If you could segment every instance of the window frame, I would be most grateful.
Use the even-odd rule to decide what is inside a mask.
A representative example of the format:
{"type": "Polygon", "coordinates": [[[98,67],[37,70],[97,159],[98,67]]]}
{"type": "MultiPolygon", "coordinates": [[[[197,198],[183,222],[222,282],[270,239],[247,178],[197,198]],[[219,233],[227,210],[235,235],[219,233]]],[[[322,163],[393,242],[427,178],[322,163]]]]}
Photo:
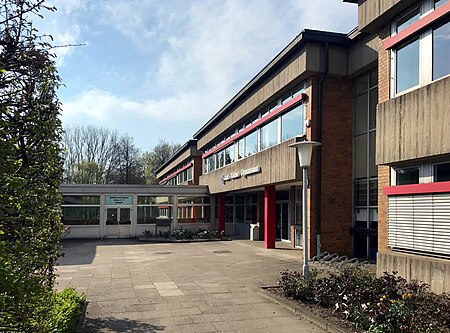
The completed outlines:
{"type": "MultiPolygon", "coordinates": [[[[389,50],[390,56],[390,96],[393,98],[406,94],[428,84],[450,76],[450,73],[436,79],[433,79],[433,34],[434,30],[446,24],[450,24],[450,18],[446,16],[441,18],[440,18],[424,29],[410,36],[404,41],[394,46],[389,50]],[[418,38],[419,46],[419,73],[418,84],[414,86],[401,91],[397,92],[397,50],[404,47],[416,40],[418,38]]],[[[391,22],[391,37],[394,37],[397,33],[397,28],[398,22],[419,8],[420,14],[419,20],[431,13],[435,10],[435,4],[434,0],[422,0],[420,3],[415,5],[400,15],[391,22]]]]}

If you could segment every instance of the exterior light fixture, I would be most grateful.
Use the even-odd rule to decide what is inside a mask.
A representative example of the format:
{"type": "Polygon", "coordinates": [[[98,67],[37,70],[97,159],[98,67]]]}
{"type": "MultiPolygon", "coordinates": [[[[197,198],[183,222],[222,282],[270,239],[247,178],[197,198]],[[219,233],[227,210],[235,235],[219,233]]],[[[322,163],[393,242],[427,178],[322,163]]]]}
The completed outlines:
{"type": "Polygon", "coordinates": [[[308,240],[307,215],[308,211],[307,188],[308,170],[310,166],[311,162],[312,149],[316,146],[320,146],[322,144],[320,142],[310,141],[299,141],[288,146],[297,149],[300,166],[303,170],[303,176],[302,209],[302,222],[303,244],[303,275],[305,279],[309,279],[308,250],[308,240]]]}

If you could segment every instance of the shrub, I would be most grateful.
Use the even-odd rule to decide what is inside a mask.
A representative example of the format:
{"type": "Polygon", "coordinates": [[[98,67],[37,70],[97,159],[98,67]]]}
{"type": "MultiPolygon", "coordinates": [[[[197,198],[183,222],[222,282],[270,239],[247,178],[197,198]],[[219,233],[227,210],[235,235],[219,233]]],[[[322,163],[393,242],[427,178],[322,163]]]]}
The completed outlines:
{"type": "Polygon", "coordinates": [[[180,228],[182,229],[176,230],[173,233],[176,239],[180,240],[185,239],[193,239],[194,234],[193,233],[192,231],[186,229],[180,228]]]}
{"type": "Polygon", "coordinates": [[[77,293],[74,289],[69,287],[60,292],[55,292],[52,299],[52,305],[50,313],[48,315],[48,326],[53,332],[68,333],[75,332],[78,320],[82,314],[83,309],[86,302],[85,295],[77,293]]]}
{"type": "Polygon", "coordinates": [[[304,302],[314,303],[323,307],[332,308],[335,313],[353,322],[356,327],[372,332],[394,333],[403,332],[421,333],[450,332],[450,298],[447,294],[439,295],[429,292],[429,285],[416,281],[408,282],[394,272],[390,274],[386,273],[378,278],[363,269],[355,268],[348,268],[338,273],[334,273],[320,278],[315,271],[309,280],[305,280],[300,272],[283,271],[278,282],[285,297],[289,297],[304,302]]]}
{"type": "Polygon", "coordinates": [[[211,230],[206,230],[200,229],[197,233],[197,238],[202,239],[214,239],[216,238],[216,234],[215,233],[210,231],[211,230]]]}

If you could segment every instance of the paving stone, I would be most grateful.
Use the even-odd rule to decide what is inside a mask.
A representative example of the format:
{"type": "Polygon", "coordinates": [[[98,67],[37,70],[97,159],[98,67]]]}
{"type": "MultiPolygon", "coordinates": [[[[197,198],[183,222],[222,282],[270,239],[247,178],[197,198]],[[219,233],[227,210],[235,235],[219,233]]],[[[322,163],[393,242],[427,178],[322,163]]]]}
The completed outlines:
{"type": "Polygon", "coordinates": [[[301,256],[299,251],[267,250],[262,249],[262,242],[241,241],[181,244],[160,244],[140,243],[134,240],[106,240],[102,241],[62,241],[66,256],[59,261],[57,287],[73,285],[79,290],[87,292],[88,305],[83,332],[199,332],[282,332],[323,333],[321,329],[303,318],[294,315],[283,308],[256,294],[256,288],[263,285],[274,285],[284,269],[298,270],[301,256]],[[229,251],[220,255],[212,251],[229,251]],[[157,254],[169,251],[167,255],[157,254]]]}

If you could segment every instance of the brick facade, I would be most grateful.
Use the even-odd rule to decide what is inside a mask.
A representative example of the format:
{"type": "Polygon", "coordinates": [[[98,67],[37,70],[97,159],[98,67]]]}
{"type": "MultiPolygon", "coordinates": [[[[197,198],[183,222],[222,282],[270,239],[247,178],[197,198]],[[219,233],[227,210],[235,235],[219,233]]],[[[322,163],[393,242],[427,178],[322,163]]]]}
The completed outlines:
{"type": "MultiPolygon", "coordinates": [[[[378,251],[384,251],[388,250],[388,200],[387,196],[383,194],[383,188],[390,185],[390,166],[378,165],[378,251]]],[[[390,27],[387,26],[379,32],[378,60],[378,103],[380,104],[390,99],[390,67],[391,63],[390,56],[390,51],[384,49],[383,45],[383,41],[389,37],[390,37],[390,27]]],[[[377,123],[377,128],[379,127],[377,123]]]]}

